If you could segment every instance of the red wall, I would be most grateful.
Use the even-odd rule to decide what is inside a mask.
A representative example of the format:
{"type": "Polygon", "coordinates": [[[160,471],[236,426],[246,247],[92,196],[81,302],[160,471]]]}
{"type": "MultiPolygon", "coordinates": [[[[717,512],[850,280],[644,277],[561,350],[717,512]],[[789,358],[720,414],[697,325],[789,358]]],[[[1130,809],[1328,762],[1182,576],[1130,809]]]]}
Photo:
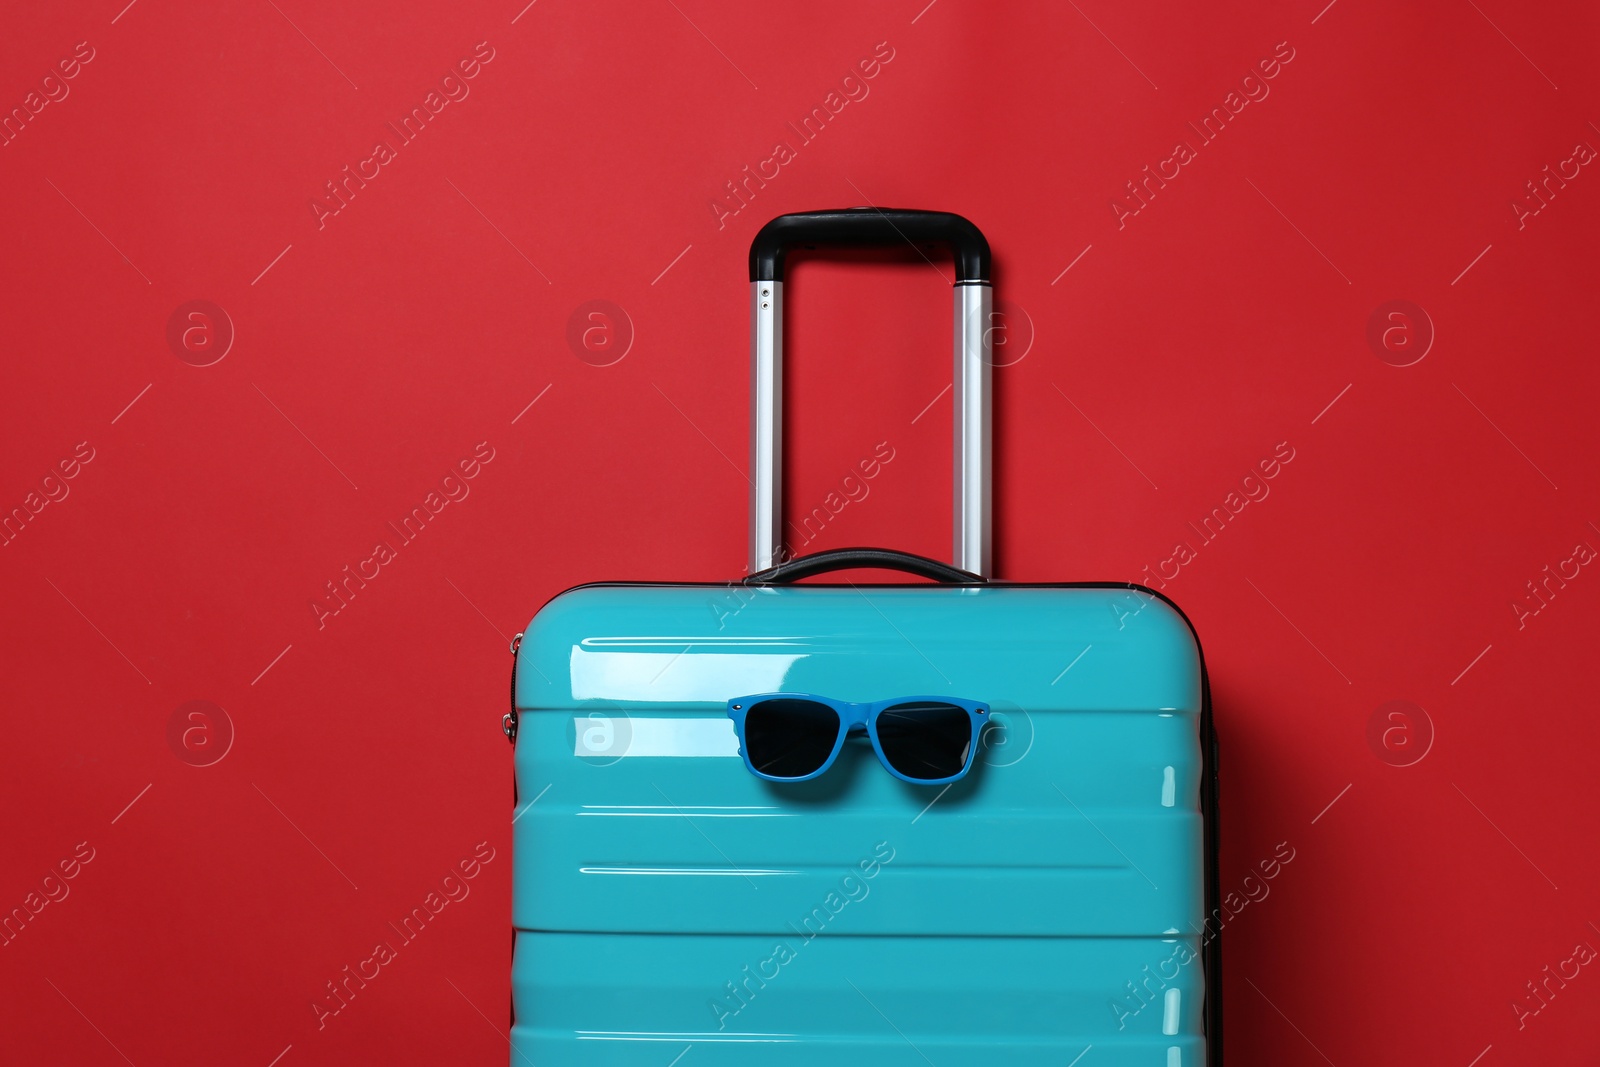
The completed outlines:
{"type": "MultiPolygon", "coordinates": [[[[6,743],[0,757],[0,909],[38,908],[0,940],[7,1060],[82,1063],[503,1062],[508,988],[510,750],[501,734],[511,637],[552,593],[588,579],[734,578],[745,559],[748,241],[781,211],[870,203],[967,213],[993,242],[1008,365],[997,372],[998,571],[1010,579],[1163,581],[1205,640],[1223,740],[1222,882],[1230,892],[1283,841],[1297,858],[1227,924],[1227,1046],[1238,1064],[1575,1064],[1600,1005],[1600,978],[1577,963],[1599,947],[1592,661],[1600,599],[1592,292],[1600,193],[1595,12],[1504,3],[1123,5],[1092,1],[1001,14],[969,0],[856,4],[473,2],[451,5],[110,3],[8,6],[0,106],[14,108],[0,157],[6,243],[0,506],[14,516],[0,551],[6,743]],[[312,1003],[464,860],[476,877],[346,1008],[320,1022],[312,1003]],[[410,543],[389,528],[436,491],[440,511],[410,543]],[[409,141],[390,127],[435,92],[438,110],[409,141]],[[324,595],[348,565],[370,575],[342,604],[324,595]],[[787,124],[838,106],[810,142],[787,124]],[[1227,122],[1211,140],[1195,129],[1215,107],[1227,122]],[[729,199],[746,166],[770,177],[729,199]],[[611,332],[583,336],[596,300],[611,332]],[[1214,538],[1197,530],[1215,507],[1228,519],[1214,538]]],[[[896,457],[808,548],[875,542],[943,555],[948,521],[948,265],[801,263],[790,286],[791,506],[810,510],[883,441],[896,457]]]]}

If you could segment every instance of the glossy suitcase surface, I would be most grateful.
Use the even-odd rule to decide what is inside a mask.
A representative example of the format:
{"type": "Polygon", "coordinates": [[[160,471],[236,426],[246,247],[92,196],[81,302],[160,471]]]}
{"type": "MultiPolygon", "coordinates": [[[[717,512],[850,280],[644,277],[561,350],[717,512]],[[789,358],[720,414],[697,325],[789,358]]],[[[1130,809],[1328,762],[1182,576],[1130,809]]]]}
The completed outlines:
{"type": "MultiPolygon", "coordinates": [[[[1188,623],[1166,600],[1132,585],[1008,585],[905,556],[892,564],[947,579],[942,585],[779,585],[808,568],[799,560],[744,585],[601,583],[565,592],[540,610],[520,642],[514,682],[516,777],[512,1062],[551,1067],[623,1065],[1041,1065],[1187,1067],[1219,1062],[1215,945],[1206,922],[1214,891],[1211,727],[1200,650],[1188,623]],[[797,784],[762,780],[745,769],[725,702],[737,695],[785,690],[863,702],[915,693],[981,700],[993,710],[972,773],[948,786],[916,786],[888,774],[865,742],[852,737],[827,773],[797,784]]],[[[957,359],[972,379],[958,417],[979,428],[964,447],[978,455],[965,497],[957,476],[957,557],[986,568],[987,512],[987,422],[969,409],[986,405],[986,366],[975,373],[957,291],[957,359]]],[[[777,479],[777,440],[758,476],[777,479]]],[[[760,522],[753,519],[753,563],[763,562],[760,522]]],[[[762,432],[759,339],[756,432],[762,432]]]]}

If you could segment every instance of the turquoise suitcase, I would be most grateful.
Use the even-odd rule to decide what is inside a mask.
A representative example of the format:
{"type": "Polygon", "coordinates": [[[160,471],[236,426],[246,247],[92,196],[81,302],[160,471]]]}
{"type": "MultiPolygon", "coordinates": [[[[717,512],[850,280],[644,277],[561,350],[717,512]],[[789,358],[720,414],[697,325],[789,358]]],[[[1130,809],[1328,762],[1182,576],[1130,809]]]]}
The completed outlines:
{"type": "Polygon", "coordinates": [[[1216,756],[1202,651],[1187,618],[1161,595],[1128,583],[1023,584],[989,579],[989,248],[979,231],[959,215],[855,208],[778,217],[752,246],[752,489],[750,573],[734,583],[601,582],[563,592],[538,612],[514,647],[513,709],[503,723],[516,748],[511,1063],[553,1067],[724,1067],[743,1065],[858,1067],[1217,1067],[1221,1051],[1216,839],[1216,756]],[[783,251],[795,245],[882,244],[946,242],[955,249],[955,564],[868,548],[790,558],[780,541],[783,251]],[[747,770],[727,707],[738,695],[781,691],[864,703],[915,694],[984,701],[990,711],[970,774],[944,786],[915,785],[891,775],[853,734],[827,772],[807,782],[768,782],[747,770]],[[891,585],[793,583],[862,565],[903,571],[925,580],[891,585]]]}

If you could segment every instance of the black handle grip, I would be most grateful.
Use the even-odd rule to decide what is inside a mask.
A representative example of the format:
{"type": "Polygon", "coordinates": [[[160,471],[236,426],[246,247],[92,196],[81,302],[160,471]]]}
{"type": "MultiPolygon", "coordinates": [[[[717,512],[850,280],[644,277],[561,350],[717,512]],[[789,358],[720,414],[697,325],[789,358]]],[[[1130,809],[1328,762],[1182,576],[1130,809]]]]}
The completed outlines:
{"type": "Polygon", "coordinates": [[[874,568],[898,570],[946,584],[963,585],[986,585],[985,578],[935,559],[893,550],[874,548],[846,548],[816,553],[786,561],[768,569],[751,574],[743,580],[746,585],[787,584],[803,578],[838,570],[857,568],[874,568]]]}
{"type": "Polygon", "coordinates": [[[750,251],[750,281],[782,281],[785,253],[794,245],[863,246],[932,242],[949,243],[955,255],[957,284],[990,282],[991,253],[987,240],[975,225],[960,215],[944,212],[868,207],[789,213],[770,220],[756,235],[750,251]]]}

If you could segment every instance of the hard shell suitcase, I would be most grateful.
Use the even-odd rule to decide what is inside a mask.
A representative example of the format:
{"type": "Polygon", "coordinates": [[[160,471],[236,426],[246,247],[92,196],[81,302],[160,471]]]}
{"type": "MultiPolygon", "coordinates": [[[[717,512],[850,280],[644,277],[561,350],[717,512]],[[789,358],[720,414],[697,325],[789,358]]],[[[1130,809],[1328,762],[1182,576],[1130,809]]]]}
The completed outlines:
{"type": "Polygon", "coordinates": [[[547,1067],[724,1067],[728,1065],[1201,1067],[1220,1063],[1215,761],[1208,690],[1199,644],[1185,617],[1161,595],[1128,583],[1021,584],[989,580],[989,246],[971,222],[949,213],[853,209],[780,216],[758,234],[751,251],[753,340],[751,574],[730,584],[618,582],[580,586],[549,601],[518,640],[508,732],[515,746],[512,1062],[547,1067]],[[947,241],[955,249],[955,566],[886,550],[845,550],[786,560],[780,547],[783,252],[792,245],[947,241]],[[846,742],[833,767],[808,782],[768,782],[746,769],[727,706],[739,695],[784,691],[863,703],[916,694],[985,701],[990,719],[972,772],[945,786],[914,785],[885,772],[868,746],[846,742]],[[798,578],[858,566],[890,567],[935,581],[901,585],[793,584],[798,578]]]}

